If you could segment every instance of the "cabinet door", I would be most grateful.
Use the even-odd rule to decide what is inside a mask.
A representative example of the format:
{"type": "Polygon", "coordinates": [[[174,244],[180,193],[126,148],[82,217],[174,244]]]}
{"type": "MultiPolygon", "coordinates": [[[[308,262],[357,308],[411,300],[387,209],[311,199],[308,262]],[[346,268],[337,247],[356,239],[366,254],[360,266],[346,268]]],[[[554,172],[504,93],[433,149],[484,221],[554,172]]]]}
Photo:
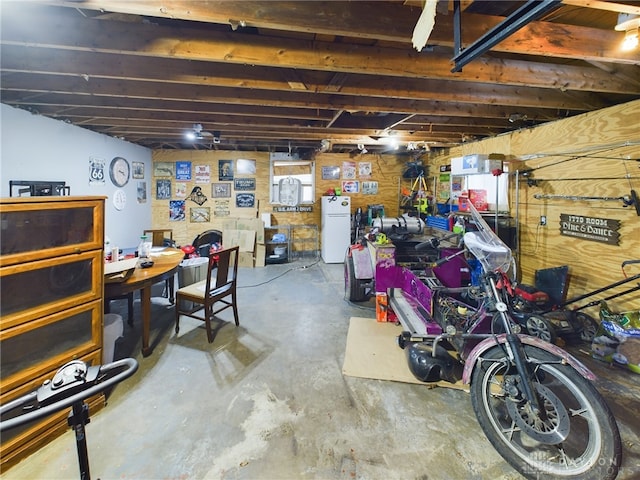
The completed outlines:
{"type": "Polygon", "coordinates": [[[103,259],[101,250],[19,264],[0,268],[0,328],[5,329],[86,302],[102,298],[103,259]]]}
{"type": "Polygon", "coordinates": [[[20,202],[8,202],[0,205],[0,234],[2,238],[0,245],[0,265],[9,265],[46,258],[56,257],[72,253],[103,248],[104,237],[103,228],[103,208],[104,200],[79,200],[77,201],[20,202]]]}
{"type": "Polygon", "coordinates": [[[13,389],[35,377],[57,368],[70,360],[100,349],[102,344],[102,299],[62,311],[30,322],[0,331],[0,363],[3,367],[0,371],[0,382],[4,391],[13,389]]]}

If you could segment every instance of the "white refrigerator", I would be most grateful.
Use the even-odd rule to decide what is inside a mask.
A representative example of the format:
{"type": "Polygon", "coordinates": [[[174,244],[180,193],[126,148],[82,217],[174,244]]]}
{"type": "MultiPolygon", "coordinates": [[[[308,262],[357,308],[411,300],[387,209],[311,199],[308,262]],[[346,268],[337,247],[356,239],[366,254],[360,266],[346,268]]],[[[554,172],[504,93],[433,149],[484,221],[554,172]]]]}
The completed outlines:
{"type": "Polygon", "coordinates": [[[325,263],[343,263],[346,251],[350,244],[351,236],[351,206],[350,197],[340,196],[323,196],[321,206],[321,257],[325,263]]]}

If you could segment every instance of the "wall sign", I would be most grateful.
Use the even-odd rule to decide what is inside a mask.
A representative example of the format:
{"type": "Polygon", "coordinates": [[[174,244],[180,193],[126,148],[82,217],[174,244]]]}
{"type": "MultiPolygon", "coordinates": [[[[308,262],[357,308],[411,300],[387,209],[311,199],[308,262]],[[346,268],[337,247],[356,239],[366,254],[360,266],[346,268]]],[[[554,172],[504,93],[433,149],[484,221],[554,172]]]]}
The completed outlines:
{"type": "Polygon", "coordinates": [[[192,176],[192,170],[190,161],[177,161],[176,164],[176,180],[191,180],[192,176]]]}
{"type": "Polygon", "coordinates": [[[566,214],[560,214],[560,233],[563,235],[614,245],[619,245],[619,235],[620,221],[617,220],[566,214]]]}
{"type": "Polygon", "coordinates": [[[249,190],[247,191],[255,190],[256,186],[256,178],[234,178],[234,189],[237,190],[249,190]]]}
{"type": "Polygon", "coordinates": [[[274,207],[273,210],[275,212],[302,212],[306,213],[314,211],[312,206],[303,206],[297,205],[299,206],[282,206],[274,207]]]}
{"type": "Polygon", "coordinates": [[[340,167],[336,166],[323,166],[322,169],[322,179],[325,180],[339,179],[340,173],[340,167]]]}
{"type": "Polygon", "coordinates": [[[89,186],[98,185],[105,185],[105,173],[104,173],[106,161],[102,158],[90,157],[89,160],[89,186]]]}
{"type": "Polygon", "coordinates": [[[249,193],[241,193],[236,195],[236,207],[244,208],[249,207],[255,207],[255,194],[249,193]]]}

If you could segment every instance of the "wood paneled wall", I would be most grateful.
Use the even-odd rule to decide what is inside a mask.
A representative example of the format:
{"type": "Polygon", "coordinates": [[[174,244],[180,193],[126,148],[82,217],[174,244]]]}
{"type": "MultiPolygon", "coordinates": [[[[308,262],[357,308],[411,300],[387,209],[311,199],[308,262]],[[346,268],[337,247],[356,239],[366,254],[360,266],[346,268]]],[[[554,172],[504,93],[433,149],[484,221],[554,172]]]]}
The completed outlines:
{"type": "MultiPolygon", "coordinates": [[[[360,193],[347,195],[352,196],[352,213],[360,206],[365,212],[368,204],[384,204],[386,216],[397,216],[399,201],[398,187],[403,169],[408,158],[391,155],[378,155],[368,154],[351,157],[347,154],[337,154],[319,153],[315,156],[316,186],[316,202],[313,206],[313,211],[304,213],[282,213],[273,211],[273,205],[269,204],[269,153],[254,152],[179,150],[158,150],[153,152],[153,163],[164,162],[191,161],[193,165],[209,165],[212,183],[218,183],[218,160],[256,159],[256,175],[236,175],[236,178],[248,177],[256,179],[255,197],[258,204],[258,217],[263,213],[270,213],[272,225],[298,224],[305,225],[320,225],[320,197],[331,188],[341,187],[343,166],[343,162],[355,162],[356,170],[360,162],[367,162],[371,164],[371,174],[366,177],[355,174],[362,187],[362,181],[378,181],[378,193],[374,195],[360,193]],[[322,166],[340,166],[341,176],[340,180],[322,180],[322,166]]],[[[194,180],[187,181],[187,195],[197,185],[201,186],[208,199],[202,206],[211,208],[211,223],[190,223],[189,209],[199,205],[188,199],[175,197],[175,178],[172,178],[172,200],[186,200],[186,219],[182,221],[169,221],[169,200],[156,200],[156,178],[152,173],[150,189],[153,228],[169,228],[173,230],[174,239],[181,245],[190,244],[197,234],[214,227],[214,220],[211,196],[211,185],[196,184],[194,180]]],[[[232,188],[232,203],[235,203],[235,192],[232,188]]]]}
{"type": "MultiPolygon", "coordinates": [[[[518,217],[520,238],[519,267],[522,281],[532,284],[536,269],[565,265],[570,266],[570,274],[568,298],[579,296],[623,279],[621,265],[624,260],[640,259],[640,219],[634,206],[625,206],[623,200],[578,200],[559,198],[535,198],[535,194],[574,197],[628,197],[632,189],[640,194],[640,100],[598,111],[456,148],[431,160],[434,165],[446,164],[453,157],[474,153],[501,153],[511,160],[511,214],[518,217]],[[560,214],[576,215],[620,221],[618,246],[562,235],[560,231],[560,214]],[[522,171],[531,170],[530,178],[537,181],[529,181],[521,175],[517,190],[514,170],[522,171]],[[547,220],[547,226],[538,225],[543,214],[547,220]]],[[[640,308],[640,291],[608,301],[611,307],[619,311],[640,308]]],[[[579,306],[622,291],[623,286],[589,298],[572,306],[579,306]]],[[[640,265],[629,265],[625,270],[629,276],[640,273],[640,265]]],[[[597,315],[598,310],[595,306],[585,312],[597,315]]],[[[627,289],[638,282],[627,284],[627,289]]]]}
{"type": "MultiPolygon", "coordinates": [[[[449,163],[451,158],[474,153],[486,154],[497,153],[504,154],[510,164],[511,215],[518,218],[519,236],[519,269],[522,282],[532,283],[537,269],[566,265],[570,266],[569,299],[623,279],[621,264],[625,260],[640,259],[640,219],[633,206],[624,206],[623,201],[583,201],[567,199],[536,199],[535,194],[549,195],[627,197],[631,190],[640,191],[640,100],[626,104],[461,146],[423,158],[430,171],[427,184],[430,189],[441,165],[449,163]],[[612,245],[560,235],[560,214],[579,215],[620,221],[620,245],[612,245]],[[531,183],[520,173],[517,189],[515,170],[522,172],[531,169],[531,183]],[[547,218],[547,226],[538,225],[542,214],[547,218]]],[[[322,166],[342,166],[342,162],[371,162],[371,177],[356,180],[378,181],[378,195],[351,194],[354,209],[372,204],[384,204],[386,216],[399,216],[399,187],[408,156],[378,155],[316,154],[316,202],[312,213],[274,213],[269,201],[269,153],[161,150],[153,153],[153,162],[186,160],[198,164],[210,164],[213,183],[217,180],[218,159],[252,158],[256,160],[256,198],[259,202],[259,213],[272,213],[272,224],[320,224],[319,198],[330,188],[340,186],[342,180],[321,180],[322,166]]],[[[206,224],[189,222],[188,210],[186,222],[169,222],[168,201],[155,199],[155,178],[151,179],[151,196],[154,228],[172,228],[179,244],[190,243],[198,233],[212,227],[206,224]]],[[[609,301],[617,310],[640,309],[640,292],[609,301]]],[[[593,297],[577,305],[619,292],[619,288],[593,297]]],[[[640,273],[640,265],[630,265],[625,271],[630,275],[640,273]]],[[[196,205],[187,199],[187,210],[196,205]]],[[[586,311],[597,316],[597,307],[586,311]]],[[[189,182],[188,191],[196,184],[189,182]]]]}

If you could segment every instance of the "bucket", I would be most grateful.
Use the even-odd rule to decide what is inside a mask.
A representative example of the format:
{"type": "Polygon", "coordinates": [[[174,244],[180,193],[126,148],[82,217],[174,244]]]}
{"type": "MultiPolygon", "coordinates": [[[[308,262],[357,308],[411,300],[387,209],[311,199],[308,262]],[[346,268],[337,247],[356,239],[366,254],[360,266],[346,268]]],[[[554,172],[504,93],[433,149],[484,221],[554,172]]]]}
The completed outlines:
{"type": "Polygon", "coordinates": [[[114,361],[115,345],[116,340],[122,336],[124,329],[122,316],[117,314],[109,313],[104,315],[103,324],[103,338],[102,361],[103,365],[114,361]]]}

